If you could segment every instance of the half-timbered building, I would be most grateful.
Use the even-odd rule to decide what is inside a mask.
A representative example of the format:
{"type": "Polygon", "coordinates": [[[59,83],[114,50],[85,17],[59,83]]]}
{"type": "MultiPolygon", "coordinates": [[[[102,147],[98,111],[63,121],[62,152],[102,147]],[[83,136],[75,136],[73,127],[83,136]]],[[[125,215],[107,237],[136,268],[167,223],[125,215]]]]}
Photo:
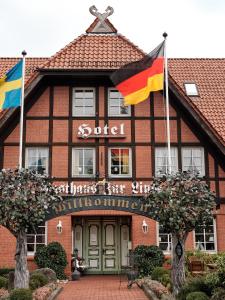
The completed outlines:
{"type": "MultiPolygon", "coordinates": [[[[23,167],[47,173],[60,188],[65,199],[76,199],[76,208],[41,225],[35,233],[30,232],[27,239],[29,268],[34,268],[34,254],[38,245],[58,240],[66,250],[69,263],[74,249],[77,248],[80,256],[84,257],[89,266],[88,273],[115,273],[128,264],[128,252],[139,244],[158,245],[169,255],[171,248],[170,236],[163,231],[159,224],[143,215],[146,207],[139,208],[139,214],[135,210],[135,202],[129,206],[128,196],[140,196],[147,193],[153,178],[161,171],[167,171],[168,164],[164,92],[151,93],[149,99],[135,106],[124,107],[122,97],[111,83],[110,76],[112,72],[126,63],[140,59],[146,54],[120,33],[107,18],[103,24],[97,17],[86,32],[49,58],[26,58],[25,108],[23,130],[23,167]],[[56,231],[59,223],[62,227],[62,233],[56,231]],[[107,194],[107,198],[97,198],[96,196],[107,194]],[[142,229],[147,223],[147,230],[142,229]]],[[[224,231],[225,227],[225,174],[224,169],[225,147],[225,124],[224,120],[225,104],[225,59],[175,59],[169,59],[169,83],[172,171],[185,170],[197,170],[206,180],[216,195],[218,209],[215,218],[207,230],[200,226],[187,237],[186,249],[198,249],[211,253],[225,251],[224,231]]],[[[0,168],[14,168],[18,166],[20,109],[10,109],[0,113],[0,168]]],[[[14,267],[15,239],[6,228],[0,226],[0,267],[14,267]]],[[[0,75],[4,75],[20,58],[0,58],[0,75]]],[[[71,270],[68,264],[67,273],[71,270]]]]}

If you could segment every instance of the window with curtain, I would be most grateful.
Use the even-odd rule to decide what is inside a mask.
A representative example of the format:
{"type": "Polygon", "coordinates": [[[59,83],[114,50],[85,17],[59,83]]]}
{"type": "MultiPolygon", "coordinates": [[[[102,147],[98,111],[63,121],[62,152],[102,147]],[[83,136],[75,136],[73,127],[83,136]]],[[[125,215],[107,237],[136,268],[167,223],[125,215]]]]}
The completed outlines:
{"type": "Polygon", "coordinates": [[[95,116],[95,89],[93,88],[74,88],[73,91],[73,116],[95,116]]]}
{"type": "Polygon", "coordinates": [[[37,147],[31,148],[26,148],[26,162],[25,164],[28,169],[36,171],[39,173],[47,173],[48,175],[48,164],[49,152],[48,148],[37,147]]]}
{"type": "Polygon", "coordinates": [[[115,177],[124,177],[131,176],[131,149],[129,148],[112,148],[110,149],[109,150],[109,160],[110,176],[115,177]]]}
{"type": "Polygon", "coordinates": [[[91,176],[95,175],[95,149],[93,148],[74,148],[72,154],[72,176],[77,177],[81,176],[86,177],[93,177],[91,176]]]}
{"type": "Polygon", "coordinates": [[[46,226],[47,225],[43,224],[39,226],[38,227],[36,231],[37,232],[31,231],[30,230],[27,234],[27,247],[28,255],[34,255],[37,249],[37,247],[42,247],[40,246],[46,245],[47,241],[46,234],[46,226]]]}
{"type": "Polygon", "coordinates": [[[162,225],[158,224],[158,235],[159,247],[162,251],[167,252],[171,252],[171,234],[166,233],[162,225]]]}
{"type": "Polygon", "coordinates": [[[122,95],[115,89],[110,88],[108,91],[108,112],[109,116],[130,116],[130,106],[124,106],[124,100],[122,95]]]}
{"type": "Polygon", "coordinates": [[[204,148],[202,147],[183,147],[182,150],[182,170],[185,171],[197,172],[200,176],[204,176],[205,174],[204,154],[204,148]]]}
{"type": "Polygon", "coordinates": [[[216,249],[215,240],[215,236],[214,223],[213,218],[211,222],[211,223],[206,226],[200,225],[198,225],[195,229],[195,247],[197,250],[204,251],[215,251],[216,249]]]}
{"type": "MultiPolygon", "coordinates": [[[[155,150],[155,175],[158,176],[163,174],[167,174],[169,169],[168,168],[168,151],[167,147],[156,147],[155,150]]],[[[175,147],[171,147],[171,169],[173,173],[176,173],[178,170],[178,155],[177,148],[175,147]]]]}

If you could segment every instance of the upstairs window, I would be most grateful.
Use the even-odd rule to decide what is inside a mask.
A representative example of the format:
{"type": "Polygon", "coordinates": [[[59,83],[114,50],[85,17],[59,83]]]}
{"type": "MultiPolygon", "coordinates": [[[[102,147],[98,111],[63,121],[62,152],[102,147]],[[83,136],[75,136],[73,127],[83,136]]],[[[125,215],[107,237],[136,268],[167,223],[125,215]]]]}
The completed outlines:
{"type": "Polygon", "coordinates": [[[93,148],[75,148],[73,149],[72,166],[72,176],[77,177],[93,177],[95,173],[95,149],[93,148]]]}
{"type": "Polygon", "coordinates": [[[199,96],[198,90],[196,84],[194,83],[184,83],[185,89],[187,96],[199,96]]]}
{"type": "Polygon", "coordinates": [[[30,148],[26,148],[26,168],[30,169],[42,174],[43,173],[49,174],[48,173],[48,164],[49,152],[48,148],[37,147],[34,147],[30,148]]]}
{"type": "Polygon", "coordinates": [[[108,115],[111,116],[120,116],[118,117],[126,116],[130,116],[130,106],[124,106],[124,100],[122,95],[115,89],[112,89],[112,88],[108,90],[108,115]]]}
{"type": "MultiPolygon", "coordinates": [[[[167,174],[169,170],[168,163],[168,151],[167,147],[156,147],[155,150],[155,175],[158,176],[162,175],[163,174],[167,174]]],[[[171,169],[172,173],[176,173],[178,170],[178,157],[177,148],[173,147],[171,147],[171,169]]]]}
{"type": "Polygon", "coordinates": [[[182,170],[185,171],[189,171],[197,173],[201,176],[204,176],[205,174],[204,155],[204,149],[201,147],[183,147],[182,150],[182,170]]]}
{"type": "Polygon", "coordinates": [[[73,116],[95,116],[95,89],[93,88],[74,88],[73,91],[73,116]]]}
{"type": "Polygon", "coordinates": [[[112,148],[110,149],[109,150],[109,166],[110,174],[108,174],[112,177],[130,177],[132,173],[131,172],[131,149],[129,148],[112,148]]]}

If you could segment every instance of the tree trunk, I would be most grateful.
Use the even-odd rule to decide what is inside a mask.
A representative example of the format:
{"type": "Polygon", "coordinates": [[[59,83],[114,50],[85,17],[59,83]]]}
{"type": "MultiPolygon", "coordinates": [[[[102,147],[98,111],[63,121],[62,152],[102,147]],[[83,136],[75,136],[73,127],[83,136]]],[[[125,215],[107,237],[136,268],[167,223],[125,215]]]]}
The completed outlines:
{"type": "Polygon", "coordinates": [[[184,247],[187,236],[183,236],[185,237],[181,238],[178,240],[178,238],[176,235],[172,234],[172,276],[173,290],[173,294],[176,295],[177,295],[180,289],[184,283],[185,281],[185,249],[184,247]],[[179,258],[176,252],[176,247],[178,243],[179,240],[182,250],[182,254],[179,258]]]}
{"type": "Polygon", "coordinates": [[[15,273],[14,284],[14,288],[29,288],[29,272],[27,268],[27,237],[25,232],[24,231],[20,231],[17,237],[16,250],[15,261],[16,259],[15,273]]]}

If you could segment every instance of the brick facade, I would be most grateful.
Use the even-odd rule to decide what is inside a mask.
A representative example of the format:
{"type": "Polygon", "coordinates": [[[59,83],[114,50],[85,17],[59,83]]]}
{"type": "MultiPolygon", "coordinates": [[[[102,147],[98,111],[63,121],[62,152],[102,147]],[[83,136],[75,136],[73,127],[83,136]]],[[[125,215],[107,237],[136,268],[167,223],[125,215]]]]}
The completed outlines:
{"type": "MultiPolygon", "coordinates": [[[[72,178],[72,147],[92,147],[96,149],[96,169],[100,180],[106,178],[115,184],[124,184],[126,188],[126,194],[131,194],[131,182],[135,181],[150,184],[154,175],[154,162],[155,146],[166,146],[166,130],[164,101],[161,93],[155,93],[153,99],[144,102],[132,108],[130,117],[123,118],[109,117],[107,113],[107,99],[104,99],[108,89],[101,84],[95,88],[98,96],[96,100],[96,116],[87,119],[71,117],[70,112],[73,108],[69,107],[70,99],[70,86],[55,86],[47,87],[39,98],[32,100],[33,104],[30,109],[25,111],[25,142],[24,147],[45,147],[49,149],[49,175],[54,177],[54,182],[58,185],[72,182],[77,185],[91,183],[93,179],[72,178]],[[132,158],[132,178],[110,179],[108,175],[108,148],[122,146],[131,148],[132,158]],[[77,135],[78,127],[82,124],[88,124],[92,127],[105,125],[118,126],[122,123],[124,124],[125,132],[125,138],[113,139],[80,139],[77,135]]],[[[130,215],[132,220],[131,225],[131,239],[133,248],[140,244],[158,244],[157,224],[153,220],[145,218],[149,226],[149,231],[146,235],[142,233],[141,225],[144,218],[141,216],[114,211],[88,211],[53,219],[47,223],[47,242],[59,241],[65,248],[70,263],[72,248],[72,219],[81,216],[113,216],[130,215]],[[59,218],[63,224],[63,235],[57,234],[56,228],[59,218]]],[[[209,148],[207,141],[196,136],[195,129],[190,127],[174,103],[171,98],[170,117],[172,147],[191,146],[202,146],[205,150],[205,156],[206,179],[210,184],[211,189],[216,192],[217,198],[225,199],[224,171],[217,161],[217,157],[209,148]]],[[[18,166],[18,137],[19,133],[18,124],[8,134],[3,143],[4,149],[3,168],[13,168],[18,166]]],[[[0,254],[1,258],[0,267],[12,267],[14,263],[15,238],[4,228],[0,226],[0,240],[5,242],[0,245],[0,254]],[[12,246],[8,248],[9,242],[12,246]]],[[[225,245],[223,237],[225,223],[224,206],[222,203],[216,217],[217,247],[218,251],[225,251],[225,245]]],[[[187,250],[193,249],[194,245],[193,234],[190,232],[186,245],[187,250]]],[[[31,270],[35,267],[31,256],[28,263],[31,270]]],[[[91,81],[87,81],[87,86],[92,86],[91,81]]],[[[70,272],[70,265],[65,271],[70,272]]],[[[72,85],[76,87],[76,81],[72,85]]]]}

